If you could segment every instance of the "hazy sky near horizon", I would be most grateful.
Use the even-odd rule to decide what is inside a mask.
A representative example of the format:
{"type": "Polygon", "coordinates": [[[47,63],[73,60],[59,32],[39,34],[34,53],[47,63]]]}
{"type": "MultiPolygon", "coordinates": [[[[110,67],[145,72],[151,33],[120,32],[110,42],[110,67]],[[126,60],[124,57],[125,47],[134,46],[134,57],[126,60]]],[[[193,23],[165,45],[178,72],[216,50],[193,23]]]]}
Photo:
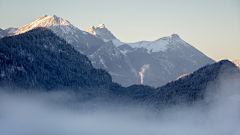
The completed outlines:
{"type": "Polygon", "coordinates": [[[71,23],[82,30],[86,30],[91,26],[96,26],[102,23],[119,39],[124,42],[135,42],[143,40],[152,41],[162,37],[170,35],[174,33],[179,35],[184,40],[211,58],[217,61],[224,59],[228,59],[232,60],[236,59],[240,59],[240,0],[67,0],[43,0],[39,1],[33,0],[0,0],[0,28],[4,29],[11,27],[20,27],[29,23],[44,15],[55,15],[69,21],[71,23]]]}

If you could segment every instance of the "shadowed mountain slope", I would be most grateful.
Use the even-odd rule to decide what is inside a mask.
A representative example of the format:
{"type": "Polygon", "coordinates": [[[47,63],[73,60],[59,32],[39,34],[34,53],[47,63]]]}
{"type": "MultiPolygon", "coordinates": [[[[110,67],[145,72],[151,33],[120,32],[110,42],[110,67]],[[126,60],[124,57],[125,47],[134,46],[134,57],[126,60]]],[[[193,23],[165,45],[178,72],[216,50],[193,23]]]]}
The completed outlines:
{"type": "Polygon", "coordinates": [[[111,76],[105,71],[100,69],[95,69],[92,65],[88,58],[77,51],[69,44],[64,40],[55,35],[50,29],[41,27],[33,29],[25,33],[14,36],[9,37],[5,37],[0,40],[0,82],[1,86],[17,87],[25,89],[38,88],[42,88],[48,90],[60,88],[64,87],[76,89],[79,87],[93,87],[105,85],[112,82],[111,76]]]}
{"type": "Polygon", "coordinates": [[[216,90],[220,89],[220,84],[222,80],[222,79],[227,80],[233,80],[235,79],[240,81],[240,72],[236,66],[231,62],[227,60],[223,60],[216,63],[209,65],[207,65],[203,67],[184,77],[172,82],[168,83],[165,85],[161,87],[157,88],[156,92],[155,92],[151,95],[148,96],[145,100],[148,104],[155,105],[159,107],[162,106],[169,105],[173,105],[183,103],[190,103],[204,100],[207,92],[214,93],[216,92],[216,90]]]}

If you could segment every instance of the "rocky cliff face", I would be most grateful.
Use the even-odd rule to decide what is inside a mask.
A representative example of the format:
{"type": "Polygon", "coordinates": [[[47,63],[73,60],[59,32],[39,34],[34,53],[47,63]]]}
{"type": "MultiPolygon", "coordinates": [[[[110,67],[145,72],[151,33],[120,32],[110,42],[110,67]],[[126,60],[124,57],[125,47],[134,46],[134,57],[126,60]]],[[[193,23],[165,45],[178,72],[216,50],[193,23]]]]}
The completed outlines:
{"type": "Polygon", "coordinates": [[[96,27],[96,28],[93,26],[88,29],[87,32],[93,35],[102,39],[106,42],[110,40],[116,39],[116,37],[106,28],[104,24],[101,24],[96,27]]]}

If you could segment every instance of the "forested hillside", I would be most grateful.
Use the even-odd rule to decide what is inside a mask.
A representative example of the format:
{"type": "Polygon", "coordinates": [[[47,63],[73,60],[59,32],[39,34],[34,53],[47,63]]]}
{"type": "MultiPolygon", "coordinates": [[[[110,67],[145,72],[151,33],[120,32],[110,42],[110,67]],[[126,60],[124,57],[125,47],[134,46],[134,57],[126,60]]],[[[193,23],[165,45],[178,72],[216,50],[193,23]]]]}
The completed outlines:
{"type": "Polygon", "coordinates": [[[112,82],[112,80],[110,75],[105,71],[100,69],[94,69],[91,63],[85,55],[83,55],[77,51],[69,44],[64,40],[55,35],[50,29],[40,27],[19,35],[9,37],[5,37],[0,40],[0,85],[2,86],[15,87],[27,89],[38,88],[42,88],[48,90],[66,87],[75,89],[79,87],[92,87],[104,85],[112,82]]]}

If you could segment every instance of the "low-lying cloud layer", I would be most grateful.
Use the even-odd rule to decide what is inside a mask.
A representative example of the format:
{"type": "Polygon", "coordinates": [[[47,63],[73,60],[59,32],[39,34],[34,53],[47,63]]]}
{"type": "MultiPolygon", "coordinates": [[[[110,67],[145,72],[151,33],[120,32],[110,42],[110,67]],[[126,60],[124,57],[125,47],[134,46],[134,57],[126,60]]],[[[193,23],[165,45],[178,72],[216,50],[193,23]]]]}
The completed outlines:
{"type": "MultiPolygon", "coordinates": [[[[170,134],[177,135],[196,134],[200,135],[205,134],[220,134],[235,135],[240,134],[239,126],[240,128],[240,84],[238,78],[234,80],[222,80],[220,84],[220,89],[213,91],[216,93],[208,93],[208,105],[197,104],[190,106],[178,106],[162,110],[157,112],[155,111],[144,109],[145,107],[135,108],[132,106],[123,105],[116,103],[90,101],[82,103],[75,100],[74,93],[60,92],[39,93],[23,94],[9,94],[2,92],[0,95],[0,134],[8,135],[45,134],[69,134],[92,135],[166,135],[170,134]]],[[[210,86],[208,91],[212,91],[210,86]]]]}

